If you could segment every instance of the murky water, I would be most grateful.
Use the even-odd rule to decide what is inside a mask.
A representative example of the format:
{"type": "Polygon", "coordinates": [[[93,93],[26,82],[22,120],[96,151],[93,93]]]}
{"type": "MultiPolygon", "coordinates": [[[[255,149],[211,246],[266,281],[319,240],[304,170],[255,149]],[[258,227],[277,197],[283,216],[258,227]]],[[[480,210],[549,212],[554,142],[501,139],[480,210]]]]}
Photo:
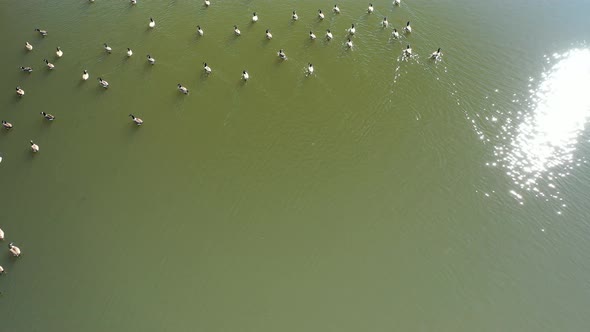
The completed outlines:
{"type": "Polygon", "coordinates": [[[127,1],[33,1],[0,2],[2,56],[0,86],[1,119],[14,124],[11,130],[0,130],[0,226],[6,233],[0,262],[8,273],[0,276],[0,330],[21,331],[231,331],[362,331],[583,331],[590,325],[585,309],[590,305],[588,219],[590,136],[588,132],[590,69],[590,2],[579,0],[562,3],[515,1],[404,1],[397,7],[390,1],[374,1],[374,14],[368,15],[365,1],[339,1],[340,14],[332,13],[333,1],[212,1],[208,9],[199,1],[140,1],[134,7],[127,1]],[[14,241],[24,254],[13,260],[5,246],[14,241]],[[347,49],[348,28],[354,23],[353,49],[347,49]],[[443,59],[434,63],[429,57],[440,46],[443,59]],[[402,52],[410,43],[414,56],[404,60],[402,52]],[[129,113],[144,119],[141,128],[132,123],[129,113]],[[98,86],[98,76],[110,82],[108,91],[98,86]],[[30,152],[30,139],[41,147],[35,156],[30,152]],[[191,91],[185,96],[176,89],[179,82],[191,91]],[[412,34],[404,34],[402,28],[411,20],[412,34]],[[284,49],[289,60],[278,59],[277,50],[284,49]],[[26,90],[22,98],[15,96],[16,85],[26,90]],[[33,73],[20,72],[19,66],[33,66],[33,73]],[[247,83],[240,80],[243,69],[251,75],[247,83]],[[55,115],[52,122],[43,119],[42,111],[55,115]],[[204,61],[213,69],[209,76],[203,72],[204,61]],[[314,74],[306,75],[308,63],[314,63],[314,74]],[[87,82],[80,78],[85,68],[91,75],[87,82]],[[42,38],[34,29],[47,29],[48,35],[42,38]],[[65,53],[60,59],[54,54],[58,45],[65,53]],[[334,34],[331,42],[325,39],[326,28],[334,34]],[[393,27],[401,32],[400,39],[392,38],[393,27]],[[252,12],[258,12],[259,22],[251,23],[252,12]],[[56,66],[47,70],[44,58],[56,66]],[[294,9],[300,20],[290,20],[294,9]],[[147,27],[152,16],[157,26],[147,27]],[[389,27],[380,25],[386,15],[389,27]],[[148,53],[157,61],[149,65],[148,53]],[[319,38],[310,41],[310,30],[319,38]]]}

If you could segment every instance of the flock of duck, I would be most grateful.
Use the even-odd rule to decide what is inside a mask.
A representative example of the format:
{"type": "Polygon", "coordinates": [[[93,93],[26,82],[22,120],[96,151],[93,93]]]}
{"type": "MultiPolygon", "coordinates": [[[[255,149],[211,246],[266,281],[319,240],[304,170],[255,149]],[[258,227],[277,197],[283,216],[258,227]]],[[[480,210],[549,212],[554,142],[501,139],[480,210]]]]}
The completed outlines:
{"type": "MultiPolygon", "coordinates": [[[[352,38],[357,31],[354,23],[347,30],[348,35],[345,44],[346,49],[354,49],[352,38]]],[[[412,49],[409,44],[402,50],[402,61],[413,56],[412,49]]],[[[98,85],[105,89],[109,89],[109,83],[101,77],[97,77],[98,85]]],[[[442,58],[441,48],[439,48],[429,56],[436,61],[442,58]]],[[[129,116],[135,124],[139,126],[143,124],[143,120],[130,113],[129,116]]],[[[184,94],[189,94],[189,89],[178,82],[177,89],[184,94]]],[[[20,86],[16,86],[16,96],[21,97],[25,96],[25,90],[20,86]]],[[[402,33],[409,34],[412,32],[412,28],[409,21],[408,21],[403,29],[402,33]]],[[[306,75],[312,75],[314,72],[314,67],[312,63],[308,63],[306,70],[306,75]]],[[[31,140],[30,145],[31,151],[35,153],[40,151],[40,147],[31,140]]],[[[13,124],[2,119],[2,126],[7,130],[13,129],[13,124]]],[[[241,74],[241,79],[247,81],[251,78],[247,70],[243,70],[241,74]]],[[[280,49],[277,53],[278,57],[283,60],[287,60],[287,56],[284,50],[280,49]]],[[[81,77],[84,82],[90,78],[89,70],[83,70],[81,77]]],[[[44,63],[49,70],[53,70],[56,66],[47,59],[44,59],[44,63]]],[[[213,69],[205,62],[203,65],[203,69],[206,74],[211,74],[213,69]]],[[[45,30],[36,27],[35,31],[39,33],[42,37],[46,37],[49,33],[45,30]]],[[[330,29],[327,29],[325,35],[326,40],[331,41],[334,37],[330,29]]],[[[42,116],[49,121],[53,121],[56,117],[41,111],[42,116]]],[[[110,54],[114,51],[107,43],[103,43],[103,47],[106,53],[110,54]]],[[[147,62],[152,65],[156,64],[156,59],[147,53],[147,62]]],[[[57,47],[55,52],[56,58],[61,58],[64,54],[61,48],[57,47]]],[[[156,23],[154,19],[149,17],[148,27],[152,29],[156,27],[156,23]]],[[[400,32],[394,28],[392,34],[392,38],[396,39],[400,38],[400,32]]],[[[333,14],[340,14],[341,10],[337,4],[332,8],[333,14]]],[[[381,24],[383,28],[387,28],[389,24],[387,17],[384,17],[381,24]]],[[[371,2],[366,10],[368,14],[374,13],[374,7],[371,2]]],[[[24,66],[19,68],[24,72],[31,73],[33,68],[24,66]]],[[[291,19],[296,22],[299,18],[296,11],[292,11],[291,19]]],[[[29,51],[33,51],[33,46],[29,42],[25,42],[25,49],[29,51]]],[[[251,19],[253,23],[258,22],[259,18],[256,12],[254,12],[251,19]]],[[[273,36],[269,28],[265,32],[265,37],[270,40],[273,36]]],[[[197,25],[197,35],[203,36],[204,32],[201,26],[197,25]]],[[[237,25],[234,25],[234,35],[240,36],[241,32],[237,25]]],[[[321,9],[318,12],[318,19],[322,20],[326,17],[321,9]]],[[[317,38],[313,31],[309,31],[309,37],[312,41],[317,38]]],[[[127,48],[126,56],[131,57],[135,53],[129,48],[127,48]]],[[[204,6],[209,7],[212,3],[208,0],[204,0],[204,6]]],[[[401,0],[394,0],[393,5],[400,5],[401,0]]],[[[136,0],[129,0],[132,5],[138,4],[136,0]]],[[[95,0],[89,0],[91,3],[95,0]]]]}

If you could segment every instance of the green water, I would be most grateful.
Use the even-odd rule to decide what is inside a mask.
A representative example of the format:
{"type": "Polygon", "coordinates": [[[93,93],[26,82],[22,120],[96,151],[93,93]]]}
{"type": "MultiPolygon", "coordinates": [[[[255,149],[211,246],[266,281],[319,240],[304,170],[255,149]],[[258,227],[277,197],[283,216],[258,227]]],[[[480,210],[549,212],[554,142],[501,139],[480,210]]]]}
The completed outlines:
{"type": "MultiPolygon", "coordinates": [[[[547,71],[559,60],[550,55],[588,47],[590,2],[583,0],[557,2],[445,0],[441,1],[403,0],[399,8],[388,1],[373,1],[375,13],[367,16],[365,1],[340,0],[341,15],[332,14],[333,1],[218,0],[206,9],[199,0],[142,0],[134,7],[126,1],[0,1],[1,46],[0,117],[14,124],[12,131],[0,131],[0,227],[6,232],[0,263],[8,272],[0,277],[0,331],[583,331],[588,329],[590,254],[590,181],[586,159],[590,154],[590,134],[579,128],[569,161],[565,156],[538,176],[538,185],[522,187],[516,179],[526,169],[503,160],[498,151],[507,151],[511,159],[525,159],[512,142],[521,129],[517,125],[536,113],[531,99],[547,71]],[[393,26],[400,30],[409,19],[414,32],[401,40],[390,39],[393,26]],[[357,26],[353,50],[345,50],[346,30],[354,22],[357,26]],[[24,251],[19,259],[11,258],[5,245],[12,240],[24,251]],[[401,62],[401,50],[409,41],[417,57],[401,62]],[[444,58],[436,64],[427,58],[439,46],[444,58]],[[129,112],[145,120],[141,128],[131,123],[129,112]],[[187,97],[175,90],[178,82],[191,89],[187,97]],[[57,117],[51,124],[38,114],[43,110],[57,117]],[[98,87],[97,76],[111,83],[108,91],[98,87]],[[28,140],[34,140],[42,150],[33,156],[28,140]],[[282,63],[275,54],[282,47],[289,58],[282,63]],[[316,72],[307,78],[304,68],[312,61],[316,72]],[[244,68],[252,77],[246,84],[239,79],[244,68]],[[329,27],[335,36],[329,43],[322,37],[329,27]],[[203,75],[202,62],[212,66],[212,75],[203,75]],[[21,99],[13,91],[17,84],[27,92],[21,99]],[[56,65],[52,72],[44,68],[44,57],[56,65]],[[33,29],[48,29],[49,35],[43,39],[33,29]],[[21,73],[19,66],[33,66],[32,74],[21,73]],[[106,41],[114,50],[109,56],[101,47],[106,41]],[[391,24],[386,30],[379,26],[384,15],[391,24]],[[261,20],[251,25],[251,12],[256,11],[261,20]],[[157,23],[155,30],[147,29],[150,15],[157,23]],[[153,67],[146,62],[148,52],[157,60],[153,67]],[[80,81],[84,68],[91,74],[87,82],[80,81]],[[290,20],[293,8],[300,14],[297,23],[290,20]],[[243,31],[240,37],[233,36],[234,23],[243,31]],[[57,45],[65,52],[61,59],[54,56],[57,45]],[[269,27],[274,37],[270,42],[263,37],[269,27]],[[196,36],[197,23],[204,29],[204,37],[196,36]],[[318,8],[327,15],[324,21],[317,20],[318,8]],[[35,47],[31,53],[23,48],[27,40],[35,47]],[[309,41],[310,29],[319,37],[309,41]],[[127,59],[127,46],[135,52],[127,59]]],[[[588,77],[587,67],[580,67],[580,77],[588,77]]]]}

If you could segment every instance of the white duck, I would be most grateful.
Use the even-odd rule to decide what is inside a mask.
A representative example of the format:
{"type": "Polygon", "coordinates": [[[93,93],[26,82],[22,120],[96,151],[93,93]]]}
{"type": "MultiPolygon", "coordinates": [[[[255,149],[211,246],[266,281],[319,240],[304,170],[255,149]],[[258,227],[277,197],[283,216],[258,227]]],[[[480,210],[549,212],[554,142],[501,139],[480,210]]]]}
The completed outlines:
{"type": "Polygon", "coordinates": [[[335,4],[333,8],[333,12],[337,14],[341,13],[340,12],[340,11],[339,7],[335,4]]]}
{"type": "Polygon", "coordinates": [[[143,120],[139,118],[134,116],[133,114],[129,114],[129,115],[132,119],[132,120],[135,124],[139,126],[143,124],[143,120]]]}
{"type": "Polygon", "coordinates": [[[347,44],[345,44],[348,49],[352,49],[353,47],[353,43],[349,37],[347,41],[346,43],[347,44]]]}
{"type": "Polygon", "coordinates": [[[36,144],[31,140],[30,143],[31,145],[31,149],[33,153],[36,153],[40,151],[40,149],[38,145],[36,144]]]}
{"type": "Polygon", "coordinates": [[[82,76],[82,80],[84,80],[84,81],[88,80],[89,76],[89,74],[87,70],[84,70],[82,76]]]}
{"type": "Polygon", "coordinates": [[[412,31],[412,29],[410,25],[410,21],[408,21],[405,28],[404,29],[405,32],[407,33],[411,33],[412,31]]]}
{"type": "Polygon", "coordinates": [[[42,30],[38,28],[36,28],[35,31],[39,32],[40,35],[44,37],[48,35],[46,34],[48,34],[46,30],[42,30]]]}
{"type": "Polygon", "coordinates": [[[137,0],[132,0],[129,2],[133,5],[137,4],[137,0]]]}
{"type": "Polygon", "coordinates": [[[205,0],[204,3],[205,6],[208,7],[209,7],[211,3],[210,2],[209,0],[205,0]]]}
{"type": "Polygon", "coordinates": [[[98,79],[100,86],[106,89],[109,87],[109,83],[105,80],[104,80],[100,77],[98,77],[98,79]]]}
{"type": "Polygon", "coordinates": [[[152,65],[154,65],[156,61],[153,57],[150,57],[152,56],[148,54],[147,57],[147,61],[152,65]]]}
{"type": "Polygon", "coordinates": [[[326,33],[326,38],[328,41],[333,39],[333,36],[329,28],[328,30],[327,28],[326,33]]]}
{"type": "Polygon", "coordinates": [[[21,88],[19,87],[21,86],[17,86],[16,89],[16,93],[17,95],[22,97],[23,96],[25,95],[25,91],[21,88]]]}
{"type": "Polygon", "coordinates": [[[409,44],[408,44],[406,48],[405,50],[404,48],[403,55],[407,57],[411,57],[412,55],[412,50],[409,44]]]}
{"type": "Polygon", "coordinates": [[[46,119],[46,120],[51,121],[55,120],[55,116],[51,114],[46,113],[42,111],[42,112],[39,113],[46,119]]]}
{"type": "Polygon", "coordinates": [[[28,42],[26,42],[25,45],[26,50],[31,51],[33,50],[33,46],[28,42]]]}
{"type": "Polygon", "coordinates": [[[292,15],[292,19],[293,21],[297,21],[298,20],[298,16],[295,10],[294,12],[293,10],[292,15]]]}
{"type": "Polygon", "coordinates": [[[204,32],[200,26],[199,24],[197,27],[197,32],[199,36],[203,36],[204,34],[204,32]]]}
{"type": "Polygon", "coordinates": [[[319,10],[318,11],[318,18],[321,20],[323,20],[325,17],[321,9],[319,10]]]}
{"type": "Polygon", "coordinates": [[[129,48],[127,48],[127,56],[130,57],[133,55],[133,51],[129,48]]]}
{"type": "Polygon", "coordinates": [[[401,0],[394,0],[394,5],[395,5],[399,6],[401,2],[401,0]]]}
{"type": "Polygon", "coordinates": [[[351,28],[348,29],[348,33],[351,35],[354,35],[356,31],[355,25],[353,24],[352,23],[351,28]]]}
{"type": "Polygon", "coordinates": [[[59,48],[61,47],[57,47],[56,50],[56,56],[60,58],[63,56],[63,51],[59,48]]]}
{"type": "Polygon", "coordinates": [[[394,28],[392,33],[392,37],[396,39],[400,38],[399,37],[399,32],[394,28]]]}
{"type": "Polygon", "coordinates": [[[19,257],[21,255],[21,251],[19,247],[15,246],[12,242],[8,245],[10,253],[15,257],[19,257]]]}
{"type": "Polygon", "coordinates": [[[311,40],[315,40],[316,39],[316,35],[311,31],[309,32],[309,36],[311,40]]]}
{"type": "Polygon", "coordinates": [[[382,26],[385,28],[387,28],[389,24],[387,18],[388,17],[384,17],[382,22],[382,26]]]}
{"type": "MultiPolygon", "coordinates": [[[[0,230],[0,240],[4,240],[5,234],[3,230],[1,228],[0,230]]],[[[5,121],[3,121],[3,124],[7,122],[5,121]]]]}
{"type": "MultiPolygon", "coordinates": [[[[9,130],[13,128],[13,126],[12,124],[8,122],[3,120],[2,122],[2,126],[7,130],[9,130]]],[[[2,230],[0,228],[0,240],[3,240],[3,236],[4,234],[2,230]]]]}
{"type": "Polygon", "coordinates": [[[45,62],[47,67],[51,70],[54,69],[55,66],[46,59],[44,59],[44,63],[45,62]]]}
{"type": "Polygon", "coordinates": [[[0,274],[4,274],[5,272],[4,268],[1,266],[0,267],[0,274]]]}
{"type": "Polygon", "coordinates": [[[266,29],[266,31],[265,35],[268,40],[271,40],[273,36],[272,35],[272,34],[269,29],[266,29]]]}
{"type": "Polygon", "coordinates": [[[184,94],[185,94],[185,95],[189,93],[189,91],[186,87],[182,86],[179,82],[179,84],[177,84],[178,90],[184,94]]]}
{"type": "Polygon", "coordinates": [[[285,54],[283,49],[280,49],[277,54],[280,59],[284,60],[288,59],[287,58],[286,54],[285,54]]]}
{"type": "Polygon", "coordinates": [[[106,52],[110,54],[112,52],[112,48],[111,47],[106,44],[108,43],[104,43],[103,46],[106,52]]]}
{"type": "Polygon", "coordinates": [[[438,48],[438,50],[432,53],[430,58],[436,60],[440,59],[441,56],[442,58],[441,48],[438,48]]]}
{"type": "Polygon", "coordinates": [[[240,36],[241,35],[241,31],[238,29],[237,25],[234,25],[234,33],[236,36],[240,36]]]}
{"type": "Polygon", "coordinates": [[[258,21],[258,17],[256,13],[257,12],[254,12],[252,17],[251,21],[254,23],[258,21]]]}
{"type": "Polygon", "coordinates": [[[314,68],[311,62],[310,64],[309,62],[307,70],[308,74],[308,75],[312,75],[314,72],[314,68]]]}
{"type": "Polygon", "coordinates": [[[208,65],[206,62],[203,64],[204,72],[207,74],[211,74],[212,70],[208,65]]]}
{"type": "Polygon", "coordinates": [[[153,18],[150,17],[150,23],[149,21],[148,26],[149,28],[153,28],[157,25],[156,24],[153,18]]]}
{"type": "Polygon", "coordinates": [[[245,81],[249,80],[249,75],[247,71],[245,70],[243,70],[242,75],[242,79],[245,81]]]}
{"type": "Polygon", "coordinates": [[[374,9],[373,5],[371,4],[373,3],[370,3],[368,9],[367,8],[367,13],[369,14],[373,13],[374,9]]]}

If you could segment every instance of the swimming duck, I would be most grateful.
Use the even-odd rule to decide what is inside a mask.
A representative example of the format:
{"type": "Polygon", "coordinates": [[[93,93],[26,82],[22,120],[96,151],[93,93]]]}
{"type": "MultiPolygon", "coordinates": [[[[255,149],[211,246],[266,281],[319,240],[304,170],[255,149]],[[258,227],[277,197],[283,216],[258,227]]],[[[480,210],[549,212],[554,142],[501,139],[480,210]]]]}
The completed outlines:
{"type": "MultiPolygon", "coordinates": [[[[7,130],[9,130],[13,128],[13,126],[12,124],[8,122],[3,120],[2,122],[2,126],[7,130]]],[[[0,240],[2,240],[4,235],[0,228],[0,240]]]]}
{"type": "Polygon", "coordinates": [[[150,64],[154,65],[156,60],[153,58],[148,54],[147,56],[147,60],[150,64]]]}
{"type": "Polygon", "coordinates": [[[15,257],[19,257],[21,254],[21,250],[11,242],[8,246],[9,248],[10,253],[15,257]]]}
{"type": "Polygon", "coordinates": [[[333,12],[337,14],[341,13],[340,12],[340,11],[339,7],[335,4],[333,8],[333,12]]]}
{"type": "Polygon", "coordinates": [[[268,40],[272,39],[273,36],[272,35],[269,29],[266,29],[266,37],[268,40]]]}
{"type": "Polygon", "coordinates": [[[406,27],[404,29],[405,32],[410,33],[412,32],[412,29],[410,25],[410,21],[408,21],[406,27]]]}
{"type": "Polygon", "coordinates": [[[16,88],[16,93],[17,95],[22,97],[23,96],[25,95],[25,91],[21,88],[18,85],[16,88]]]}
{"type": "Polygon", "coordinates": [[[54,69],[55,66],[46,59],[44,59],[44,63],[45,62],[47,67],[51,70],[54,69]]]}
{"type": "Polygon", "coordinates": [[[108,43],[104,43],[104,48],[106,52],[110,54],[112,52],[112,48],[111,47],[106,44],[108,43]]]}
{"type": "Polygon", "coordinates": [[[30,73],[34,70],[30,67],[24,67],[22,66],[20,67],[21,71],[29,73],[30,73]]]}
{"type": "Polygon", "coordinates": [[[323,20],[325,17],[321,9],[319,10],[318,11],[318,18],[321,20],[323,20]]]}
{"type": "Polygon", "coordinates": [[[31,149],[33,153],[36,153],[40,151],[40,149],[38,145],[36,144],[31,140],[30,143],[31,145],[31,149]]]}
{"type": "Polygon", "coordinates": [[[150,17],[150,23],[149,21],[148,26],[149,28],[153,28],[157,25],[156,24],[153,18],[150,17]]]}
{"type": "Polygon", "coordinates": [[[61,47],[57,47],[56,50],[56,56],[58,57],[62,57],[63,55],[63,51],[59,48],[61,47]]]}
{"type": "Polygon", "coordinates": [[[242,74],[242,78],[245,82],[246,81],[249,79],[249,75],[247,71],[245,70],[243,70],[242,74]]]}
{"type": "Polygon", "coordinates": [[[38,28],[36,28],[35,31],[39,32],[41,36],[45,37],[48,34],[46,30],[42,30],[38,28]]]}
{"type": "Polygon", "coordinates": [[[370,3],[368,9],[367,8],[367,13],[369,14],[373,13],[374,9],[373,5],[371,4],[373,3],[370,3]]]}
{"type": "Polygon", "coordinates": [[[105,89],[109,87],[109,83],[101,78],[102,77],[98,77],[99,84],[104,88],[105,88],[105,89]]]}
{"type": "Polygon", "coordinates": [[[286,54],[285,54],[283,49],[280,49],[277,54],[279,58],[283,59],[281,60],[286,60],[287,58],[286,54]]]}
{"type": "Polygon", "coordinates": [[[0,274],[4,274],[5,272],[4,268],[1,266],[0,267],[0,274]]]}
{"type": "Polygon", "coordinates": [[[401,2],[401,0],[394,0],[394,5],[395,5],[399,6],[401,2]]]}
{"type": "Polygon", "coordinates": [[[33,50],[33,46],[28,42],[26,42],[25,45],[26,50],[31,51],[33,50]]]}
{"type": "MultiPolygon", "coordinates": [[[[4,240],[4,235],[5,235],[3,230],[1,228],[0,231],[0,240],[4,240]]],[[[5,123],[5,121],[2,121],[2,123],[5,123]]]]}
{"type": "Polygon", "coordinates": [[[203,67],[206,74],[211,74],[212,70],[207,64],[208,63],[204,62],[203,67]]]}
{"type": "Polygon", "coordinates": [[[234,25],[234,32],[236,36],[240,36],[241,35],[241,31],[238,29],[237,25],[234,25]]]}
{"type": "Polygon", "coordinates": [[[400,38],[399,37],[399,33],[394,27],[392,34],[392,36],[396,39],[400,38]]]}
{"type": "Polygon", "coordinates": [[[199,24],[197,27],[197,32],[199,36],[203,36],[204,34],[204,32],[200,26],[199,24]]]}
{"type": "Polygon", "coordinates": [[[350,38],[349,37],[346,43],[346,47],[349,49],[352,49],[353,45],[353,44],[350,38]]]}
{"type": "Polygon", "coordinates": [[[438,48],[438,50],[432,53],[430,58],[436,60],[440,59],[441,55],[442,57],[441,48],[438,48]]]}
{"type": "Polygon", "coordinates": [[[252,20],[253,23],[258,21],[258,17],[256,13],[257,12],[254,12],[251,20],[252,20]]]}
{"type": "Polygon", "coordinates": [[[388,22],[387,17],[384,17],[382,22],[382,26],[385,28],[387,28],[389,23],[388,22]]]}
{"type": "Polygon", "coordinates": [[[311,31],[309,32],[309,36],[311,40],[315,40],[316,38],[315,34],[311,31]]]}
{"type": "Polygon", "coordinates": [[[327,28],[326,33],[326,38],[328,41],[334,38],[333,37],[333,36],[329,28],[328,30],[327,28]]]}
{"type": "Polygon", "coordinates": [[[127,56],[130,57],[133,55],[133,51],[129,48],[127,48],[127,56]]]}
{"type": "Polygon", "coordinates": [[[189,91],[186,87],[182,86],[179,82],[179,84],[177,84],[178,90],[184,94],[188,94],[189,92],[189,91]]]}
{"type": "Polygon", "coordinates": [[[351,28],[348,29],[348,33],[352,35],[354,35],[356,31],[355,25],[353,24],[352,23],[351,28]]]}
{"type": "Polygon", "coordinates": [[[205,6],[208,7],[209,7],[211,3],[210,2],[209,0],[205,0],[204,3],[205,6]]]}
{"type": "Polygon", "coordinates": [[[294,12],[293,10],[292,15],[292,19],[293,21],[297,21],[298,20],[298,16],[295,10],[294,12]]]}
{"type": "Polygon", "coordinates": [[[44,112],[40,112],[40,114],[44,116],[44,118],[48,120],[49,121],[53,121],[55,118],[56,117],[52,115],[44,112]]]}
{"type": "Polygon", "coordinates": [[[84,81],[88,80],[89,76],[89,74],[87,70],[84,70],[82,76],[82,80],[84,80],[84,81]]]}
{"type": "Polygon", "coordinates": [[[133,114],[129,114],[129,115],[132,119],[133,122],[138,126],[142,125],[143,124],[143,120],[139,118],[134,116],[133,114]]]}
{"type": "Polygon", "coordinates": [[[403,54],[407,57],[411,57],[412,53],[412,50],[409,44],[408,44],[406,48],[403,52],[403,54]]]}
{"type": "Polygon", "coordinates": [[[310,64],[309,62],[308,66],[308,70],[307,68],[308,75],[309,75],[313,74],[314,70],[314,68],[311,62],[310,64]]]}
{"type": "Polygon", "coordinates": [[[137,4],[137,0],[132,0],[129,2],[133,5],[137,4]]]}

